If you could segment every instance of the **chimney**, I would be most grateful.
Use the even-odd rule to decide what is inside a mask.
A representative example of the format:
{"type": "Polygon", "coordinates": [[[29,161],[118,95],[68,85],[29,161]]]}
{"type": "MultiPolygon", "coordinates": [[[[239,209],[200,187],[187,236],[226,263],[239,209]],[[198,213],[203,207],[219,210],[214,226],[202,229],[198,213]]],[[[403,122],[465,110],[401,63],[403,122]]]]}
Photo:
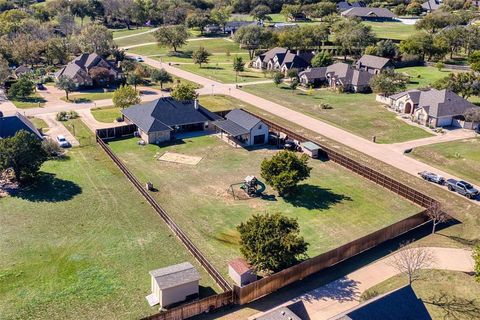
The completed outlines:
{"type": "Polygon", "coordinates": [[[197,111],[198,109],[198,99],[195,99],[194,102],[194,107],[197,111]]]}

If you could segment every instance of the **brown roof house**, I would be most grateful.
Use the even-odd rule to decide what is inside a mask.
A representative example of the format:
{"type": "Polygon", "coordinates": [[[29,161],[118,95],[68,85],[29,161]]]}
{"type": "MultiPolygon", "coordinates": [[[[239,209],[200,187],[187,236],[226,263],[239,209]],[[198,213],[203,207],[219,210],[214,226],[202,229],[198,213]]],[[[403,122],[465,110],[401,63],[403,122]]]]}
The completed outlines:
{"type": "Polygon", "coordinates": [[[299,73],[300,83],[305,86],[312,86],[314,87],[325,84],[334,89],[342,88],[343,91],[348,92],[353,92],[357,93],[364,92],[370,92],[371,88],[369,84],[370,80],[373,76],[370,72],[363,70],[358,70],[345,63],[340,62],[331,65],[327,67],[311,68],[299,73]]]}
{"type": "Polygon", "coordinates": [[[121,70],[113,63],[107,60],[95,53],[87,54],[89,53],[84,53],[73,60],[57,72],[55,74],[55,78],[57,79],[62,76],[65,76],[74,80],[78,87],[92,86],[106,83],[98,83],[93,73],[95,69],[101,68],[107,71],[109,76],[108,83],[115,83],[123,80],[124,76],[121,70]]]}
{"type": "Polygon", "coordinates": [[[253,61],[252,66],[254,68],[259,69],[276,70],[284,72],[288,71],[290,69],[294,69],[303,70],[311,65],[311,61],[314,55],[312,52],[307,52],[293,51],[285,48],[277,47],[270,50],[265,53],[260,55],[253,61]]]}
{"type": "Polygon", "coordinates": [[[393,20],[397,17],[394,13],[389,10],[385,8],[363,7],[355,7],[341,12],[341,16],[348,18],[359,18],[363,20],[376,21],[384,21],[393,20]]]}
{"type": "Polygon", "coordinates": [[[152,294],[146,297],[147,300],[151,306],[159,304],[161,308],[190,299],[198,297],[199,291],[199,282],[201,278],[200,274],[192,264],[188,262],[186,262],[179,264],[170,266],[163,268],[150,271],[151,279],[151,286],[152,294]]]}
{"type": "Polygon", "coordinates": [[[228,273],[230,277],[235,283],[237,285],[241,287],[253,282],[257,280],[257,275],[252,267],[248,263],[248,262],[241,258],[236,258],[228,263],[228,273]]]}
{"type": "Polygon", "coordinates": [[[356,62],[355,66],[357,69],[367,71],[373,74],[377,74],[383,71],[389,70],[393,70],[395,67],[394,63],[390,59],[382,57],[371,55],[364,55],[356,62]]]}
{"type": "Polygon", "coordinates": [[[454,125],[454,118],[461,116],[469,109],[476,108],[476,106],[450,90],[441,90],[431,89],[424,91],[414,89],[399,93],[388,97],[389,101],[389,107],[400,113],[410,114],[413,121],[429,127],[444,127],[454,125]]]}

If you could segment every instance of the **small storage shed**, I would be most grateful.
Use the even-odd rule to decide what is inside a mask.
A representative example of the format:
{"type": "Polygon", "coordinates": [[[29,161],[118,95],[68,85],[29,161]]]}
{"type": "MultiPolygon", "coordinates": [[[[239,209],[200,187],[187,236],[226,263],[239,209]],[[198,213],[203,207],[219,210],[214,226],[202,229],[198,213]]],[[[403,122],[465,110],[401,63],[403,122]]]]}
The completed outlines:
{"type": "Polygon", "coordinates": [[[159,304],[161,308],[180,302],[184,301],[189,298],[197,297],[199,293],[199,281],[201,278],[199,273],[193,265],[189,262],[185,262],[180,264],[174,265],[167,267],[150,271],[151,279],[151,286],[152,294],[146,297],[151,306],[159,304]]]}
{"type": "Polygon", "coordinates": [[[241,258],[237,258],[231,261],[230,261],[228,265],[228,269],[229,275],[234,282],[239,286],[244,286],[248,284],[257,280],[257,276],[255,272],[252,267],[248,263],[248,262],[241,258]]]}
{"type": "Polygon", "coordinates": [[[310,157],[313,158],[318,158],[319,151],[321,148],[321,147],[312,142],[309,141],[301,143],[302,151],[310,157]]]}

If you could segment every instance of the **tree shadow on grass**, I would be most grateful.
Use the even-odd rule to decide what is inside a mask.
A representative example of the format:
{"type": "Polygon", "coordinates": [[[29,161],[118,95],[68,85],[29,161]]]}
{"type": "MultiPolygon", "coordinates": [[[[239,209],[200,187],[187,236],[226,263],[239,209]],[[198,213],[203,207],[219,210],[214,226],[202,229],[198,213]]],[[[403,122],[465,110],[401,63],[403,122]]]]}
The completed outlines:
{"type": "Polygon", "coordinates": [[[33,202],[59,202],[71,200],[77,195],[82,194],[82,188],[73,182],[57,178],[56,178],[54,174],[41,172],[34,184],[22,187],[11,192],[10,195],[13,197],[19,198],[33,202]]]}
{"type": "Polygon", "coordinates": [[[430,298],[430,301],[423,301],[426,303],[434,305],[442,309],[445,313],[445,319],[478,319],[478,315],[480,314],[480,305],[476,299],[466,299],[458,297],[452,296],[444,292],[440,292],[439,294],[436,294],[430,298]]]}
{"type": "Polygon", "coordinates": [[[303,184],[296,187],[294,194],[293,194],[283,198],[287,203],[291,204],[296,207],[303,207],[310,210],[324,210],[328,209],[334,205],[346,201],[353,201],[350,197],[345,195],[339,194],[333,192],[329,189],[324,188],[314,185],[307,184],[303,184]]]}

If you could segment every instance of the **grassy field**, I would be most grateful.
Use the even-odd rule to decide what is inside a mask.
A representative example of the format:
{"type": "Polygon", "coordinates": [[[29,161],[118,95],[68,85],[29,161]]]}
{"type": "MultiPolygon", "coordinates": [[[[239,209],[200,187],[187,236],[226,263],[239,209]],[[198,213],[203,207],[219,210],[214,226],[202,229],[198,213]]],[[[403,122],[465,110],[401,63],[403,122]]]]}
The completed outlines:
{"type": "Polygon", "coordinates": [[[157,312],[158,308],[150,308],[144,297],[151,292],[149,270],[186,261],[192,262],[201,273],[202,296],[217,290],[212,280],[194,260],[157,215],[97,145],[70,149],[66,160],[49,161],[43,165],[41,177],[37,185],[0,200],[0,231],[2,239],[0,243],[0,313],[2,319],[65,319],[73,317],[77,319],[136,319],[157,312]]]}
{"type": "Polygon", "coordinates": [[[314,256],[418,212],[419,208],[331,162],[311,161],[313,169],[311,177],[299,186],[298,195],[286,199],[278,197],[271,188],[267,187],[264,198],[257,198],[246,200],[234,200],[228,190],[231,184],[242,182],[247,175],[254,175],[260,178],[259,167],[262,160],[273,155],[277,151],[267,149],[252,151],[234,148],[214,136],[204,136],[192,138],[187,138],[174,145],[163,147],[149,145],[142,147],[137,144],[137,138],[109,142],[112,149],[130,168],[141,181],[151,181],[159,191],[154,194],[159,202],[199,246],[202,251],[210,257],[222,273],[227,273],[227,263],[229,259],[239,256],[236,226],[254,213],[279,212],[298,219],[303,235],[310,244],[309,255],[314,256]],[[202,157],[200,164],[193,166],[159,161],[155,158],[167,151],[192,156],[202,157]]]}
{"type": "Polygon", "coordinates": [[[111,29],[111,30],[113,34],[113,38],[115,41],[115,39],[120,37],[136,35],[140,33],[146,32],[150,30],[152,30],[152,28],[148,27],[137,27],[139,28],[134,28],[130,30],[126,29],[128,28],[120,29],[111,29]]]}
{"type": "Polygon", "coordinates": [[[219,82],[226,83],[236,83],[236,79],[239,84],[247,82],[261,81],[265,80],[269,80],[268,75],[260,72],[252,71],[247,70],[239,73],[238,77],[237,79],[236,74],[231,64],[217,64],[212,63],[202,66],[201,69],[198,65],[188,64],[180,65],[179,67],[184,70],[197,74],[209,79],[215,80],[219,82]]]}
{"type": "Polygon", "coordinates": [[[480,138],[475,138],[442,143],[425,146],[415,148],[409,155],[421,161],[434,166],[438,168],[475,184],[480,185],[480,172],[479,168],[480,160],[480,138]]]}
{"type": "Polygon", "coordinates": [[[242,101],[235,98],[229,96],[215,95],[216,96],[208,95],[203,95],[199,97],[199,99],[201,105],[214,112],[218,111],[231,110],[237,108],[248,108],[250,105],[242,101]]]}
{"type": "Polygon", "coordinates": [[[36,128],[41,129],[47,129],[48,127],[48,126],[45,121],[39,118],[33,117],[28,117],[29,120],[33,123],[36,128]]]}
{"type": "Polygon", "coordinates": [[[23,99],[12,99],[11,101],[17,108],[24,109],[43,107],[46,101],[46,100],[36,93],[33,94],[23,99]]]}
{"type": "Polygon", "coordinates": [[[95,119],[100,122],[111,123],[115,121],[121,114],[120,112],[121,108],[117,107],[109,106],[111,107],[107,107],[97,108],[91,109],[91,112],[95,119]]]}
{"type": "MultiPolygon", "coordinates": [[[[429,313],[433,319],[477,319],[480,312],[480,283],[476,282],[473,276],[460,272],[437,270],[425,270],[421,272],[422,278],[413,282],[412,286],[416,294],[423,302],[429,313]]],[[[362,296],[363,298],[367,294],[371,296],[388,292],[396,289],[408,284],[407,278],[403,276],[395,276],[369,289],[362,296]]]]}
{"type": "MultiPolygon", "coordinates": [[[[113,96],[114,91],[113,90],[109,90],[105,91],[102,89],[94,89],[96,90],[91,90],[79,92],[77,94],[77,92],[69,94],[69,101],[72,101],[76,103],[95,101],[100,100],[111,99],[113,96]]],[[[61,100],[66,101],[66,97],[62,97],[61,100]]]]}
{"type": "Polygon", "coordinates": [[[410,82],[407,87],[407,89],[423,88],[427,87],[432,84],[436,81],[445,77],[449,75],[453,71],[445,70],[439,71],[437,68],[424,66],[419,66],[417,67],[412,67],[402,68],[396,69],[396,72],[404,73],[410,76],[410,82]]]}
{"type": "Polygon", "coordinates": [[[372,27],[372,30],[375,34],[377,38],[399,40],[403,40],[407,38],[415,32],[415,25],[407,25],[400,22],[384,22],[364,21],[363,24],[367,25],[372,27]]]}
{"type": "Polygon", "coordinates": [[[395,114],[387,110],[375,101],[375,94],[361,94],[337,93],[327,89],[317,90],[310,95],[303,91],[297,90],[293,92],[285,85],[281,85],[277,87],[273,84],[263,84],[252,86],[245,86],[244,90],[292,109],[342,128],[370,140],[372,136],[376,136],[379,143],[389,143],[400,142],[432,136],[425,130],[407,124],[396,118],[395,114]],[[331,105],[332,109],[322,109],[320,105],[323,103],[331,105]]]}

